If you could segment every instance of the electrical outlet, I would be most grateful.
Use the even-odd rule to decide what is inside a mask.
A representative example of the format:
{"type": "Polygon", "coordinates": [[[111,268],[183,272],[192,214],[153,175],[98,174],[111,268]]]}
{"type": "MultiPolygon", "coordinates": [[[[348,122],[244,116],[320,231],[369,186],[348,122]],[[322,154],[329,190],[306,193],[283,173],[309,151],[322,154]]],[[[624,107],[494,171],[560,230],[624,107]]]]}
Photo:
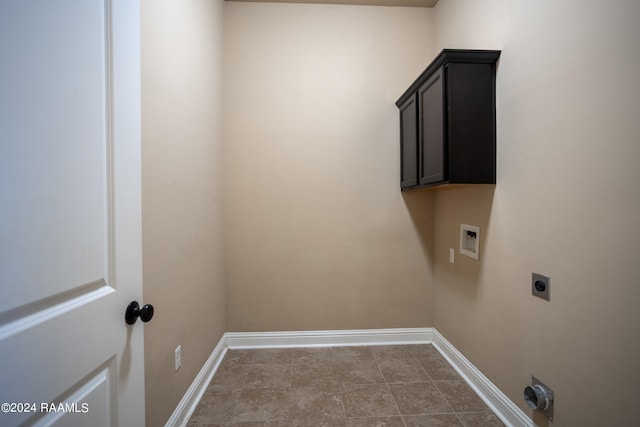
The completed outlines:
{"type": "Polygon", "coordinates": [[[181,365],[181,345],[179,345],[175,350],[175,359],[174,357],[175,365],[175,371],[177,372],[181,365]]]}
{"type": "Polygon", "coordinates": [[[532,273],[531,285],[532,295],[539,297],[548,301],[550,301],[550,277],[545,276],[537,273],[532,273]]]}
{"type": "Polygon", "coordinates": [[[455,252],[454,248],[450,248],[449,255],[449,261],[450,263],[454,263],[455,261],[455,252]]]}

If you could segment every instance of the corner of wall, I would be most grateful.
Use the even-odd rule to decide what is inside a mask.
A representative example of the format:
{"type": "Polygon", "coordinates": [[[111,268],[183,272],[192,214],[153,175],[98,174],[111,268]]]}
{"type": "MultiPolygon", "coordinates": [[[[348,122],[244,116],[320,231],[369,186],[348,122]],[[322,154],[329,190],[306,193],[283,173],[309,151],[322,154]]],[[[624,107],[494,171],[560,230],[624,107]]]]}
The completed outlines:
{"type": "Polygon", "coordinates": [[[145,378],[147,426],[163,425],[187,390],[225,331],[225,290],[222,212],[222,142],[221,73],[222,1],[194,0],[143,0],[141,6],[142,91],[142,220],[144,300],[153,304],[156,309],[154,320],[145,326],[145,378]],[[179,344],[182,349],[182,367],[174,371],[174,351],[179,344]]]}

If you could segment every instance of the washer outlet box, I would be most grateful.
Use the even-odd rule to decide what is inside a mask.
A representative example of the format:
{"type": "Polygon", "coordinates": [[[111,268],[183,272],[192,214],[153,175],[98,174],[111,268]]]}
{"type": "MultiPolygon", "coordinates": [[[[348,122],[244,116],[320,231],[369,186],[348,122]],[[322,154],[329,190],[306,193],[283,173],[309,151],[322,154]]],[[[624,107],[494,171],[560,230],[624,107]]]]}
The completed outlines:
{"type": "Polygon", "coordinates": [[[479,259],[479,251],[480,229],[479,227],[465,224],[461,224],[460,231],[460,243],[459,252],[462,254],[477,260],[479,259]]]}

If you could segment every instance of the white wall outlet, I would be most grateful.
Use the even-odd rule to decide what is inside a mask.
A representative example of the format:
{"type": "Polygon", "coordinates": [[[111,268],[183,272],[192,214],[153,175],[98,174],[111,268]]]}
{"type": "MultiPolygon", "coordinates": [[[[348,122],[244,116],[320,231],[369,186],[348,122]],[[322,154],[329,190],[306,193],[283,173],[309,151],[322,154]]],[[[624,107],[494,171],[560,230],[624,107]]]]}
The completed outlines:
{"type": "Polygon", "coordinates": [[[460,247],[459,252],[464,255],[468,256],[477,260],[479,259],[479,251],[480,229],[479,227],[465,224],[461,224],[460,239],[460,247]]]}
{"type": "Polygon", "coordinates": [[[449,255],[449,261],[450,263],[454,263],[455,257],[455,252],[454,248],[450,248],[449,255]]]}
{"type": "Polygon", "coordinates": [[[177,372],[181,365],[181,345],[179,345],[175,350],[174,355],[175,355],[174,359],[175,363],[175,371],[177,372]]]}

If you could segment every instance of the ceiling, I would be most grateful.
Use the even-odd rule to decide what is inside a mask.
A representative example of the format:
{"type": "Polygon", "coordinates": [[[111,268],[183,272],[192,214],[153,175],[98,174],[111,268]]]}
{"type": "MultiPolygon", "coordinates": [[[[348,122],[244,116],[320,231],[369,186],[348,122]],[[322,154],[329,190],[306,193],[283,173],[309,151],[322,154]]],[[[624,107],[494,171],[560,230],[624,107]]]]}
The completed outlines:
{"type": "Polygon", "coordinates": [[[386,6],[422,7],[432,8],[439,0],[226,0],[230,1],[269,2],[288,3],[306,3],[329,4],[363,5],[386,6]]]}

